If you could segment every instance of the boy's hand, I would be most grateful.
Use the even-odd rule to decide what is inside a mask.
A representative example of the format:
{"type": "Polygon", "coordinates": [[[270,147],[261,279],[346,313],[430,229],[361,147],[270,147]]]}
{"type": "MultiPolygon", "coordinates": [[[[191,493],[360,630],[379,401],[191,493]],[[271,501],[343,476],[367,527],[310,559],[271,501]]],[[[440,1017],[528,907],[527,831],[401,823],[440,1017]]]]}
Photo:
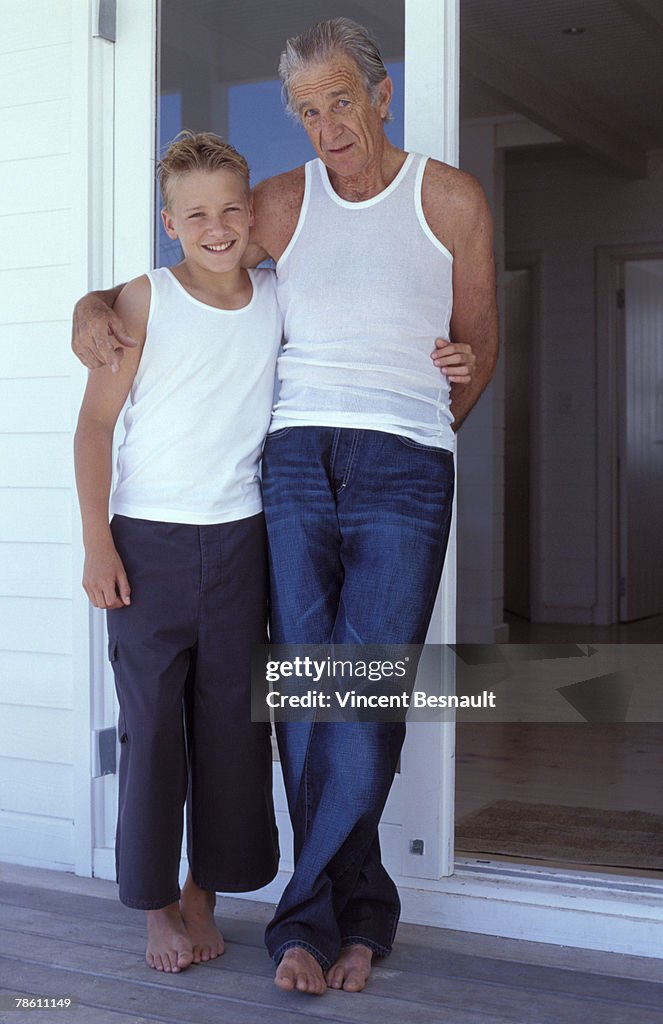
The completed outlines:
{"type": "Polygon", "coordinates": [[[107,610],[120,608],[130,605],[131,590],[123,564],[113,544],[86,553],[82,584],[92,604],[96,607],[107,610]]]}
{"type": "Polygon", "coordinates": [[[104,365],[109,365],[113,372],[117,372],[124,353],[122,346],[136,347],[139,342],[126,333],[124,324],[118,315],[100,298],[92,294],[80,300],[75,307],[72,328],[72,348],[76,356],[90,369],[95,369],[104,365]]]}
{"type": "Polygon", "coordinates": [[[461,343],[452,343],[447,339],[435,338],[435,350],[430,354],[435,365],[447,376],[450,383],[469,383],[472,378],[472,372],[476,363],[476,358],[469,344],[461,343]]]}

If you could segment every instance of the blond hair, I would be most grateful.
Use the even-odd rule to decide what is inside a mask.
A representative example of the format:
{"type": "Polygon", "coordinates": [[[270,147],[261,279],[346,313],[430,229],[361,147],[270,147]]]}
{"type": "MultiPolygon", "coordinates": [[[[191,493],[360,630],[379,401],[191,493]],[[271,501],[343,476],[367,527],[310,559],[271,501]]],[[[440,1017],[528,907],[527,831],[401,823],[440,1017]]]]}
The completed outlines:
{"type": "Polygon", "coordinates": [[[235,173],[243,180],[248,195],[250,188],[250,174],[247,161],[233,146],[214,133],[209,132],[195,133],[189,130],[184,130],[172,141],[157,165],[157,174],[164,207],[169,210],[173,198],[172,185],[181,175],[194,170],[210,171],[229,170],[235,173]]]}

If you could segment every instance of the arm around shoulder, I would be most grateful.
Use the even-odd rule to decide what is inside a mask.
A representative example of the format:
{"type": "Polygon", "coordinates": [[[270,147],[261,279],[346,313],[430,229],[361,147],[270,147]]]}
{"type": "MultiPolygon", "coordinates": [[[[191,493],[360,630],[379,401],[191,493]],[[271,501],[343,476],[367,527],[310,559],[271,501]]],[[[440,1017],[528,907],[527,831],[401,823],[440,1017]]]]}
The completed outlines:
{"type": "Polygon", "coordinates": [[[304,166],[261,181],[253,190],[254,225],[251,234],[249,249],[252,258],[257,262],[268,257],[278,261],[287,247],[296,228],[304,196],[305,182],[304,166]]]}

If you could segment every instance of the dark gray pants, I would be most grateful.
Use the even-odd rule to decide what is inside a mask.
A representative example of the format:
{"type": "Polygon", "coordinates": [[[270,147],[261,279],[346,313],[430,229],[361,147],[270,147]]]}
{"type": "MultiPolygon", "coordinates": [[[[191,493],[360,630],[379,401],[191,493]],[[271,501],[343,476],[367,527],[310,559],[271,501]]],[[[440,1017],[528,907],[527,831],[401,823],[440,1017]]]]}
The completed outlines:
{"type": "Polygon", "coordinates": [[[110,527],[132,589],[131,606],[108,612],[109,649],[120,706],[119,734],[121,743],[116,860],[121,902],[145,910],[166,906],[179,898],[178,874],[182,839],[183,806],[187,804],[187,848],[192,877],[200,888],[215,891],[248,891],[262,887],[274,877],[278,864],[278,846],[272,799],[271,750],[268,725],[250,722],[251,644],[265,642],[268,593],[264,521],[262,514],[234,522],[201,527],[148,521],[115,516],[110,527]]]}

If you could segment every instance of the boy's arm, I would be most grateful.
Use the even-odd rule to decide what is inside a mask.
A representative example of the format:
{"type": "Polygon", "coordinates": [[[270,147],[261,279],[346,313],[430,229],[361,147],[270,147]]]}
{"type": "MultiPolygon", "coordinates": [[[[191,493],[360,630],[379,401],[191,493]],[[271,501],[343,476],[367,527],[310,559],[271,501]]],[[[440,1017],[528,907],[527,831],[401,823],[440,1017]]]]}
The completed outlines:
{"type": "Polygon", "coordinates": [[[138,342],[138,346],[127,350],[116,374],[107,367],[89,375],[74,441],[76,478],[83,528],[85,555],[83,585],[92,603],[99,608],[119,608],[130,603],[130,587],[120,558],[115,548],[109,526],[108,509],[112,475],[112,443],[115,424],[129,392],[137,370],[144,341],[150,298],[150,285],[147,277],[141,277],[124,287],[116,304],[118,312],[138,342]]]}

